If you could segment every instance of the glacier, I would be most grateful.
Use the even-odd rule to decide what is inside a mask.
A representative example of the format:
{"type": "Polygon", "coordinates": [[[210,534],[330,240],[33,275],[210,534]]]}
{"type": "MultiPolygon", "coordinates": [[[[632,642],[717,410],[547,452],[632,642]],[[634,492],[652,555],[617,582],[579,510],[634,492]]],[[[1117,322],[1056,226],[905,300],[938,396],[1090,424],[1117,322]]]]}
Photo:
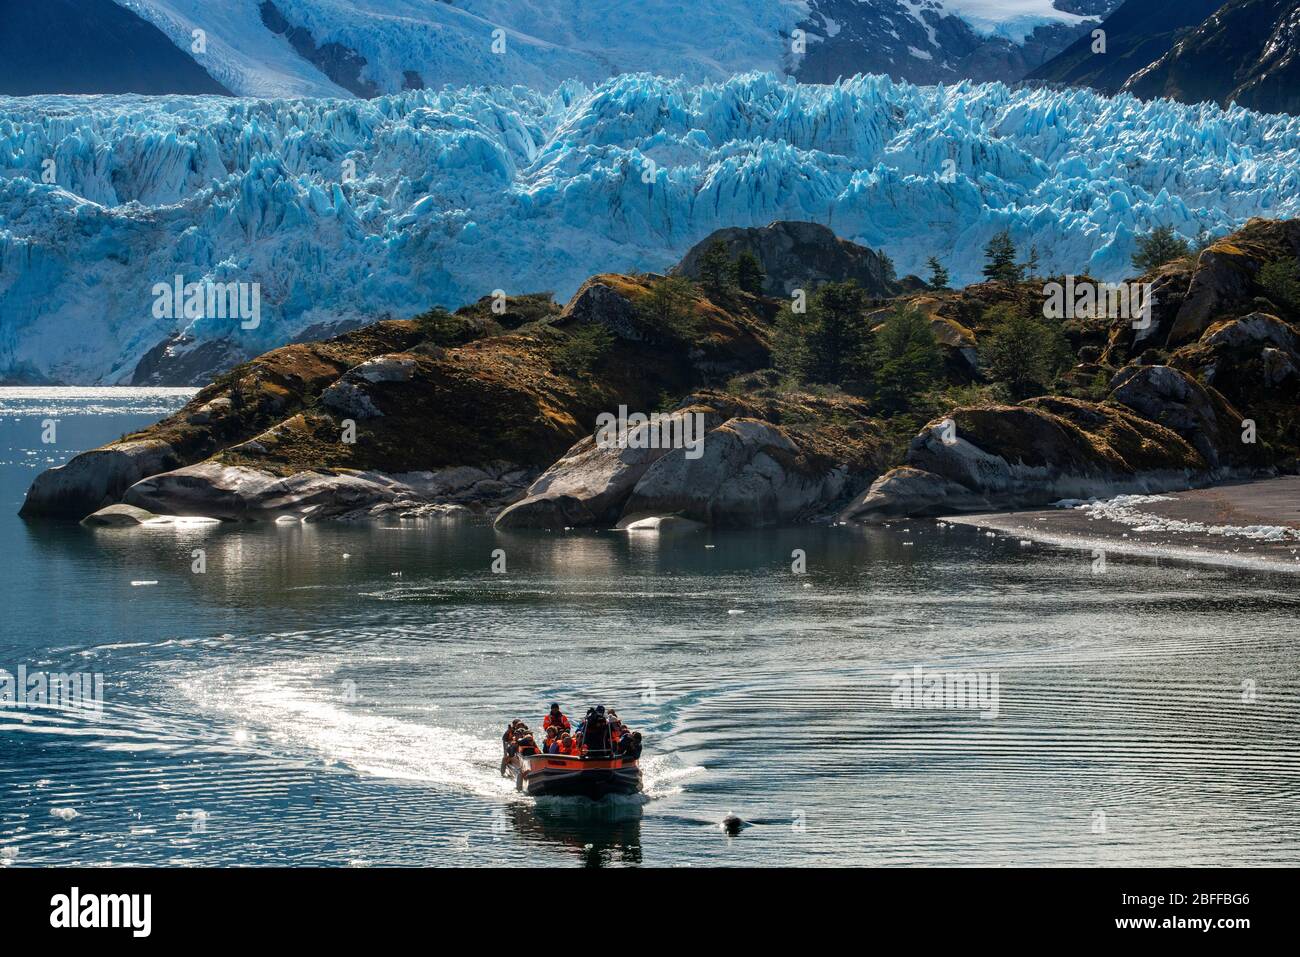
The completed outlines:
{"type": "Polygon", "coordinates": [[[1069,91],[1014,89],[998,84],[921,87],[863,75],[831,85],[800,85],[769,73],[750,73],[711,83],[627,73],[591,87],[569,80],[548,93],[519,86],[409,91],[368,100],[129,96],[0,98],[0,380],[81,384],[127,383],[144,353],[176,333],[197,343],[228,339],[246,356],[334,325],[412,315],[434,304],[454,307],[502,289],[508,294],[547,290],[566,298],[586,276],[602,271],[663,270],[714,228],[790,219],[815,221],[894,257],[900,273],[923,272],[926,258],[938,254],[959,283],[978,280],[983,243],[1006,227],[1023,251],[1035,244],[1043,270],[1124,278],[1136,234],[1165,223],[1191,239],[1203,228],[1221,234],[1253,216],[1291,217],[1300,203],[1300,118],[1069,91]],[[156,318],[151,289],[179,275],[187,281],[260,283],[262,320],[255,329],[231,320],[156,318]]]}

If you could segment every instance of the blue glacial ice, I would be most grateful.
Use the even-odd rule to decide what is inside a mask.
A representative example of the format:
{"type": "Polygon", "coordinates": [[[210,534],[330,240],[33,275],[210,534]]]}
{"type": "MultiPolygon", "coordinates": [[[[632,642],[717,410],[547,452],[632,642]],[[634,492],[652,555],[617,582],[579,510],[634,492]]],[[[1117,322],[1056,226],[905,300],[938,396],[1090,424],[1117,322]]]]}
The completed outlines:
{"type": "Polygon", "coordinates": [[[125,381],[145,352],[174,332],[204,340],[229,337],[250,354],[334,323],[409,316],[433,304],[456,306],[501,289],[510,294],[549,289],[564,298],[593,272],[663,269],[714,228],[791,219],[820,221],[847,238],[890,252],[901,273],[922,271],[929,255],[944,259],[957,283],[978,280],[982,244],[1006,227],[1023,250],[1036,244],[1043,269],[1122,278],[1138,233],[1168,223],[1190,239],[1202,228],[1221,233],[1255,216],[1292,217],[1300,200],[1300,118],[1101,96],[1088,91],[1012,90],[1000,84],[917,87],[870,75],[827,86],[801,85],[756,72],[704,84],[627,74],[590,88],[571,80],[548,94],[520,87],[407,92],[370,100],[95,97],[0,98],[0,377],[87,383],[125,381]],[[179,274],[187,280],[259,282],[263,321],[251,330],[232,320],[154,318],[152,287],[179,274]]]}

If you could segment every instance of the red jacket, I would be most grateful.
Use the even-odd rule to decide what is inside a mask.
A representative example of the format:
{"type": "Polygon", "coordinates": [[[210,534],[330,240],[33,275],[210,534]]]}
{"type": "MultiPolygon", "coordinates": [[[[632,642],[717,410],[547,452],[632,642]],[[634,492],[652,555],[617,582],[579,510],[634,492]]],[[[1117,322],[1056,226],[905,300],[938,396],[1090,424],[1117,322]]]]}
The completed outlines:
{"type": "Polygon", "coordinates": [[[571,727],[569,719],[562,713],[556,718],[549,711],[544,717],[542,726],[543,732],[554,725],[562,731],[570,731],[571,727]]]}

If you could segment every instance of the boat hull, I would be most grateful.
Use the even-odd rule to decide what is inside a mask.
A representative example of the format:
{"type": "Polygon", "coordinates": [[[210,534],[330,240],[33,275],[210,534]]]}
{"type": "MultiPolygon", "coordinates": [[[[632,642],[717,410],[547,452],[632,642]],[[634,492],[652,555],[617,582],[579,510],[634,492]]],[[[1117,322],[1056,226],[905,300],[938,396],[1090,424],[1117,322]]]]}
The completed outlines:
{"type": "Polygon", "coordinates": [[[638,762],[629,758],[595,759],[558,755],[534,755],[515,757],[516,788],[532,796],[579,796],[597,800],[611,794],[620,795],[635,794],[642,790],[642,780],[638,762]]]}

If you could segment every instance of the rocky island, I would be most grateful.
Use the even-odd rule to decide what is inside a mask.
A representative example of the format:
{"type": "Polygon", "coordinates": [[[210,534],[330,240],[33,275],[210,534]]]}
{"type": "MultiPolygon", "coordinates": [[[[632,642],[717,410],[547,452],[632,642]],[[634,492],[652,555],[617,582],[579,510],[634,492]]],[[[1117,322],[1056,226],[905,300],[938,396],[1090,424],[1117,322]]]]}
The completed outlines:
{"type": "Polygon", "coordinates": [[[706,238],[665,274],[595,275],[564,305],[545,293],[484,299],[452,312],[435,309],[409,320],[384,320],[327,340],[282,346],[222,374],[175,415],[40,474],[29,491],[21,515],[123,525],[177,515],[244,521],[354,519],[397,514],[480,513],[509,528],[621,527],[667,521],[748,528],[814,521],[881,522],[897,517],[1036,508],[1064,499],[1180,490],[1294,472],[1300,441],[1300,277],[1300,222],[1254,220],[1234,234],[1206,241],[1200,250],[1153,236],[1134,282],[1151,293],[1144,315],[1116,317],[1101,309],[1047,319],[1051,283],[1090,284],[1089,277],[1043,277],[1012,248],[990,243],[987,281],[953,291],[938,257],[930,280],[895,276],[887,255],[845,241],[815,224],[779,222],[760,229],[724,229],[706,238]],[[703,440],[695,450],[635,439],[637,428],[671,427],[688,415],[701,424],[703,440]],[[622,408],[646,417],[614,442],[600,442],[597,420],[622,408]]]}

